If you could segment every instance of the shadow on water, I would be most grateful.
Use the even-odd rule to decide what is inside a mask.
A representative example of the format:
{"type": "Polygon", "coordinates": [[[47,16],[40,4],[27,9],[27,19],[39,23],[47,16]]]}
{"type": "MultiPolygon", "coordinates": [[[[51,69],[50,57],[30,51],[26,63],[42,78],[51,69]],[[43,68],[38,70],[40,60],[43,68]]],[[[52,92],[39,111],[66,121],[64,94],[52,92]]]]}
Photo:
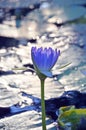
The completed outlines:
{"type": "MultiPolygon", "coordinates": [[[[47,100],[45,100],[46,111],[46,115],[50,117],[51,119],[56,120],[57,120],[58,116],[58,114],[56,113],[59,109],[60,107],[64,106],[75,105],[76,108],[86,108],[86,93],[82,93],[78,91],[66,91],[59,97],[55,98],[51,98],[47,100]]],[[[32,99],[32,104],[30,105],[27,104],[26,106],[26,100],[20,104],[20,103],[15,104],[9,107],[0,107],[0,118],[3,118],[7,116],[7,117],[10,116],[24,112],[28,111],[32,111],[33,110],[38,112],[39,114],[41,111],[41,102],[40,98],[34,96],[30,94],[24,93],[26,92],[20,92],[22,93],[22,97],[27,97],[27,101],[28,99],[32,99]],[[25,107],[22,106],[25,105],[25,107]]],[[[35,120],[39,120],[38,118],[35,120]]]]}

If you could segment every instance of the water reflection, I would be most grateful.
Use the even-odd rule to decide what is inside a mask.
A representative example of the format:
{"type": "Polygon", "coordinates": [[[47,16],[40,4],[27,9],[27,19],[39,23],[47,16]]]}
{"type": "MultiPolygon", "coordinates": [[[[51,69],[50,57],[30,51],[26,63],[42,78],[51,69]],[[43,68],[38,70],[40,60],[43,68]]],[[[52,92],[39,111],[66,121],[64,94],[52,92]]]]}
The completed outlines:
{"type": "MultiPolygon", "coordinates": [[[[50,46],[53,48],[57,48],[61,50],[61,55],[56,65],[53,70],[53,73],[55,77],[52,79],[47,79],[46,81],[45,94],[45,98],[48,99],[52,97],[52,98],[60,96],[64,91],[71,90],[79,90],[82,92],[86,92],[86,76],[80,71],[85,70],[86,70],[86,8],[85,6],[86,0],[77,0],[79,1],[71,0],[72,1],[66,0],[61,0],[63,1],[59,0],[51,0],[47,1],[37,2],[35,5],[34,3],[27,7],[17,8],[10,8],[0,7],[0,52],[1,62],[0,66],[1,72],[10,72],[9,69],[13,72],[12,68],[16,68],[21,67],[27,64],[31,63],[30,52],[31,45],[32,46],[50,46]],[[62,69],[58,68],[68,63],[72,63],[69,65],[62,69]]],[[[2,76],[0,78],[1,89],[3,90],[1,102],[2,105],[8,105],[18,102],[16,101],[20,101],[20,97],[18,97],[18,93],[22,90],[27,93],[29,93],[33,95],[36,95],[36,97],[40,97],[40,89],[39,82],[36,76],[36,75],[29,71],[27,71],[22,74],[17,71],[13,74],[5,75],[6,73],[2,76]],[[3,101],[5,94],[3,93],[7,93],[7,97],[4,99],[7,99],[3,101]],[[2,89],[4,85],[5,89],[2,89]],[[9,92],[6,90],[10,90],[9,92]],[[12,97],[11,99],[8,97],[12,97]],[[12,94],[15,93],[17,94],[12,94]]],[[[35,119],[36,123],[30,126],[31,128],[35,128],[36,127],[40,129],[41,124],[40,121],[39,115],[36,114],[38,113],[32,114],[31,112],[31,117],[32,119],[30,123],[34,122],[35,119]]],[[[28,122],[27,118],[28,118],[27,112],[26,114],[26,118],[24,114],[23,116],[24,120],[28,122]]],[[[53,129],[52,126],[47,126],[50,128],[48,129],[53,129]]],[[[17,124],[17,121],[15,117],[15,124],[17,124]]],[[[30,2],[34,1],[35,0],[31,0],[30,2]]]]}
{"type": "MultiPolygon", "coordinates": [[[[76,1],[71,1],[65,2],[64,0],[62,1],[51,0],[49,1],[36,3],[34,4],[30,4],[30,6],[26,7],[18,8],[20,7],[15,8],[11,7],[12,8],[7,8],[3,7],[6,9],[1,8],[0,11],[1,21],[1,25],[0,25],[2,32],[1,30],[1,35],[8,37],[14,37],[18,38],[21,43],[23,43],[22,40],[26,41],[25,44],[26,46],[28,40],[29,42],[28,44],[33,42],[33,44],[44,44],[47,46],[51,45],[52,46],[55,48],[59,48],[61,51],[61,57],[59,61],[59,66],[67,63],[72,62],[72,65],[64,70],[63,72],[64,76],[60,77],[62,81],[62,77],[64,77],[65,82],[66,82],[65,78],[70,76],[72,81],[74,76],[72,68],[70,67],[76,66],[74,67],[78,66],[76,73],[79,72],[80,65],[81,63],[86,61],[85,54],[85,50],[86,46],[85,41],[86,41],[85,34],[86,33],[85,18],[86,11],[85,6],[85,1],[80,1],[82,0],[76,1]],[[66,73],[69,71],[70,68],[70,73],[66,73]],[[10,33],[9,31],[10,28],[10,33]]],[[[55,73],[59,72],[57,68],[55,73]]],[[[82,75],[80,72],[79,75],[82,75]]],[[[70,85],[70,81],[69,79],[69,83],[70,85]]]]}

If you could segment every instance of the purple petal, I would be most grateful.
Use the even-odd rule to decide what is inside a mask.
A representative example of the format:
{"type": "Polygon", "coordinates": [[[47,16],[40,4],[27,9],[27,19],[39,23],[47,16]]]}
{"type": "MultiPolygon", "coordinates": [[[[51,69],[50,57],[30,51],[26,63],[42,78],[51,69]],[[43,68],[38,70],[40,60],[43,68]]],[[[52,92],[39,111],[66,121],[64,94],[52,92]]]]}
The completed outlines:
{"type": "Polygon", "coordinates": [[[48,51],[47,55],[47,59],[46,66],[47,70],[50,70],[51,68],[51,66],[53,58],[53,53],[52,48],[49,48],[48,51]]]}
{"type": "Polygon", "coordinates": [[[40,60],[40,69],[44,69],[43,70],[45,69],[45,64],[47,55],[46,51],[47,53],[47,48],[46,48],[41,51],[40,60]]]}
{"type": "Polygon", "coordinates": [[[52,73],[50,71],[55,64],[60,54],[60,53],[61,52],[56,50],[58,49],[54,50],[52,48],[48,48],[47,50],[47,48],[43,49],[42,47],[37,49],[36,47],[32,47],[31,52],[32,60],[35,67],[38,71],[41,71],[39,72],[49,77],[52,77],[52,73]]]}
{"type": "Polygon", "coordinates": [[[38,67],[40,66],[40,60],[42,48],[43,47],[39,48],[38,47],[36,54],[35,53],[36,62],[35,62],[38,67]]]}
{"type": "Polygon", "coordinates": [[[43,48],[38,48],[38,49],[35,47],[34,46],[31,50],[31,54],[33,62],[36,68],[39,68],[40,62],[40,57],[42,49],[43,48]]]}
{"type": "Polygon", "coordinates": [[[56,61],[57,61],[60,54],[60,50],[58,51],[57,52],[57,48],[54,52],[53,58],[51,66],[51,68],[55,65],[56,61]]]}
{"type": "Polygon", "coordinates": [[[51,72],[49,71],[41,71],[41,73],[48,77],[52,78],[53,76],[51,72]]]}
{"type": "Polygon", "coordinates": [[[81,70],[81,71],[86,77],[86,70],[81,70]]]}
{"type": "Polygon", "coordinates": [[[43,67],[44,70],[50,70],[47,68],[49,68],[51,60],[49,57],[51,52],[49,49],[45,48],[44,50],[44,54],[43,67]]]}

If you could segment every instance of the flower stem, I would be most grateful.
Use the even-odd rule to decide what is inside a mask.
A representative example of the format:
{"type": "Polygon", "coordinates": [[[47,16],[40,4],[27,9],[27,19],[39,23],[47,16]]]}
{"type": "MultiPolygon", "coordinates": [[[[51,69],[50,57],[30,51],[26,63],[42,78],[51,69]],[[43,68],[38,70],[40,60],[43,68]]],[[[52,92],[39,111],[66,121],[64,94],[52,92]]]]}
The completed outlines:
{"type": "Polygon", "coordinates": [[[40,79],[41,83],[41,101],[42,113],[42,130],[46,130],[46,117],[45,110],[45,106],[44,93],[44,85],[45,79],[40,79]]]}

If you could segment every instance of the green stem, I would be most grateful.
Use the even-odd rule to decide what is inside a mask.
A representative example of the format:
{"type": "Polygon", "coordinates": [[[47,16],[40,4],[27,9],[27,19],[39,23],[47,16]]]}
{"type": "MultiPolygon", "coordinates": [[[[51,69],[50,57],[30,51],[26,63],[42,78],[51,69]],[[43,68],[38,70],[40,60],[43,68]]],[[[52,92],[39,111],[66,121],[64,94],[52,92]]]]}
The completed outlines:
{"type": "Polygon", "coordinates": [[[40,82],[41,80],[41,101],[42,113],[42,130],[46,130],[46,117],[45,110],[45,106],[44,93],[44,85],[45,79],[41,79],[40,82]]]}

